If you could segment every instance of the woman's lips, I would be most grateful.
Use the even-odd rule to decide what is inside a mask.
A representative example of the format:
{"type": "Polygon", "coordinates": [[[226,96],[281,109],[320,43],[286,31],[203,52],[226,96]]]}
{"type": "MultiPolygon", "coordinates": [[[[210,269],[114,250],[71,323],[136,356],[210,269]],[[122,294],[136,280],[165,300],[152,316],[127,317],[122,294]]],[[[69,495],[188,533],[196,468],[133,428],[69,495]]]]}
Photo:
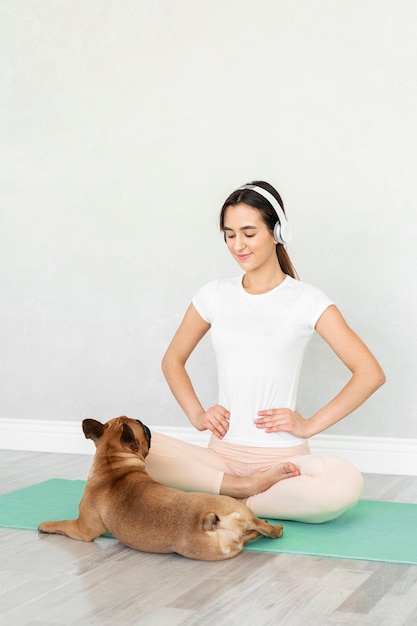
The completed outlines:
{"type": "Polygon", "coordinates": [[[249,254],[237,255],[236,255],[238,260],[241,261],[243,261],[250,257],[251,253],[247,253],[249,254]]]}

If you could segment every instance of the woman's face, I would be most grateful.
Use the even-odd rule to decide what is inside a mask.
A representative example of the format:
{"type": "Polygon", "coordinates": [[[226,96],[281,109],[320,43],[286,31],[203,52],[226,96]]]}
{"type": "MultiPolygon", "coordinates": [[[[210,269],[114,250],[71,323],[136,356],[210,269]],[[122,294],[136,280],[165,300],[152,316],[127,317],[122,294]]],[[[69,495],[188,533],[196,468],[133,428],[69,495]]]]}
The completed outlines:
{"type": "Polygon", "coordinates": [[[258,210],[244,203],[241,203],[236,205],[228,207],[225,212],[223,228],[228,248],[234,258],[244,271],[252,271],[258,269],[266,264],[277,262],[276,249],[276,243],[273,236],[262,219],[258,210]]]}

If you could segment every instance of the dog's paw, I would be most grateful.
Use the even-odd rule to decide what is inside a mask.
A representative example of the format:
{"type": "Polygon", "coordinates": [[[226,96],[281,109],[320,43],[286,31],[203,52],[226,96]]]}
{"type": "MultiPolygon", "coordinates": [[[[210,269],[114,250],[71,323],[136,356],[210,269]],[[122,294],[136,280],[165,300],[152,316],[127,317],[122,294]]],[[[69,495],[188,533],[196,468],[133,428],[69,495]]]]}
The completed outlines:
{"type": "Polygon", "coordinates": [[[51,522],[42,522],[38,527],[38,532],[48,534],[52,534],[56,531],[52,528],[53,523],[51,522]]]}
{"type": "Polygon", "coordinates": [[[271,533],[271,537],[275,538],[279,538],[283,536],[283,526],[279,524],[278,524],[273,527],[273,532],[271,533]]]}

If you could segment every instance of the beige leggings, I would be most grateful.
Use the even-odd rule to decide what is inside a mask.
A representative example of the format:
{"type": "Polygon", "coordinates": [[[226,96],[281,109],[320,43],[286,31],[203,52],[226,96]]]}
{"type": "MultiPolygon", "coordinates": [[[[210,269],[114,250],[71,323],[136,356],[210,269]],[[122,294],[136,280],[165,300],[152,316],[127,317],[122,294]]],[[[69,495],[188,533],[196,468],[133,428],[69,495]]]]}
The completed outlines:
{"type": "Polygon", "coordinates": [[[362,491],[363,480],[359,471],[347,461],[340,458],[324,455],[311,455],[307,445],[288,448],[251,448],[227,444],[214,438],[209,448],[193,445],[153,431],[150,451],[146,461],[146,469],[154,479],[163,484],[188,491],[197,491],[218,494],[225,473],[240,476],[246,476],[258,470],[265,470],[284,461],[292,461],[300,471],[300,476],[281,480],[265,491],[248,498],[246,503],[258,516],[283,520],[293,520],[312,523],[324,522],[336,517],[356,504],[362,491]]]}

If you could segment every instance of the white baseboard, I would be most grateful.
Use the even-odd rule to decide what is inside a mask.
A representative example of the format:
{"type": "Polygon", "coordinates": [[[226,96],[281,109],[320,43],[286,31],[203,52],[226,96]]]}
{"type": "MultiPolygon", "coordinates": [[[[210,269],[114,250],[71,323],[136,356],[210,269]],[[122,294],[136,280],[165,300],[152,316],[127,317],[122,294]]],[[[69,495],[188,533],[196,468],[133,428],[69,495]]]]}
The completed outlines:
{"type": "MultiPolygon", "coordinates": [[[[339,456],[350,461],[364,473],[369,473],[417,476],[417,439],[328,435],[318,435],[310,440],[311,452],[339,456]]],[[[78,421],[20,420],[0,419],[0,449],[13,450],[63,453],[94,454],[94,446],[92,442],[85,439],[78,421]]],[[[149,425],[150,429],[198,445],[206,446],[209,438],[209,433],[197,431],[190,427],[180,427],[149,425]]]]}

